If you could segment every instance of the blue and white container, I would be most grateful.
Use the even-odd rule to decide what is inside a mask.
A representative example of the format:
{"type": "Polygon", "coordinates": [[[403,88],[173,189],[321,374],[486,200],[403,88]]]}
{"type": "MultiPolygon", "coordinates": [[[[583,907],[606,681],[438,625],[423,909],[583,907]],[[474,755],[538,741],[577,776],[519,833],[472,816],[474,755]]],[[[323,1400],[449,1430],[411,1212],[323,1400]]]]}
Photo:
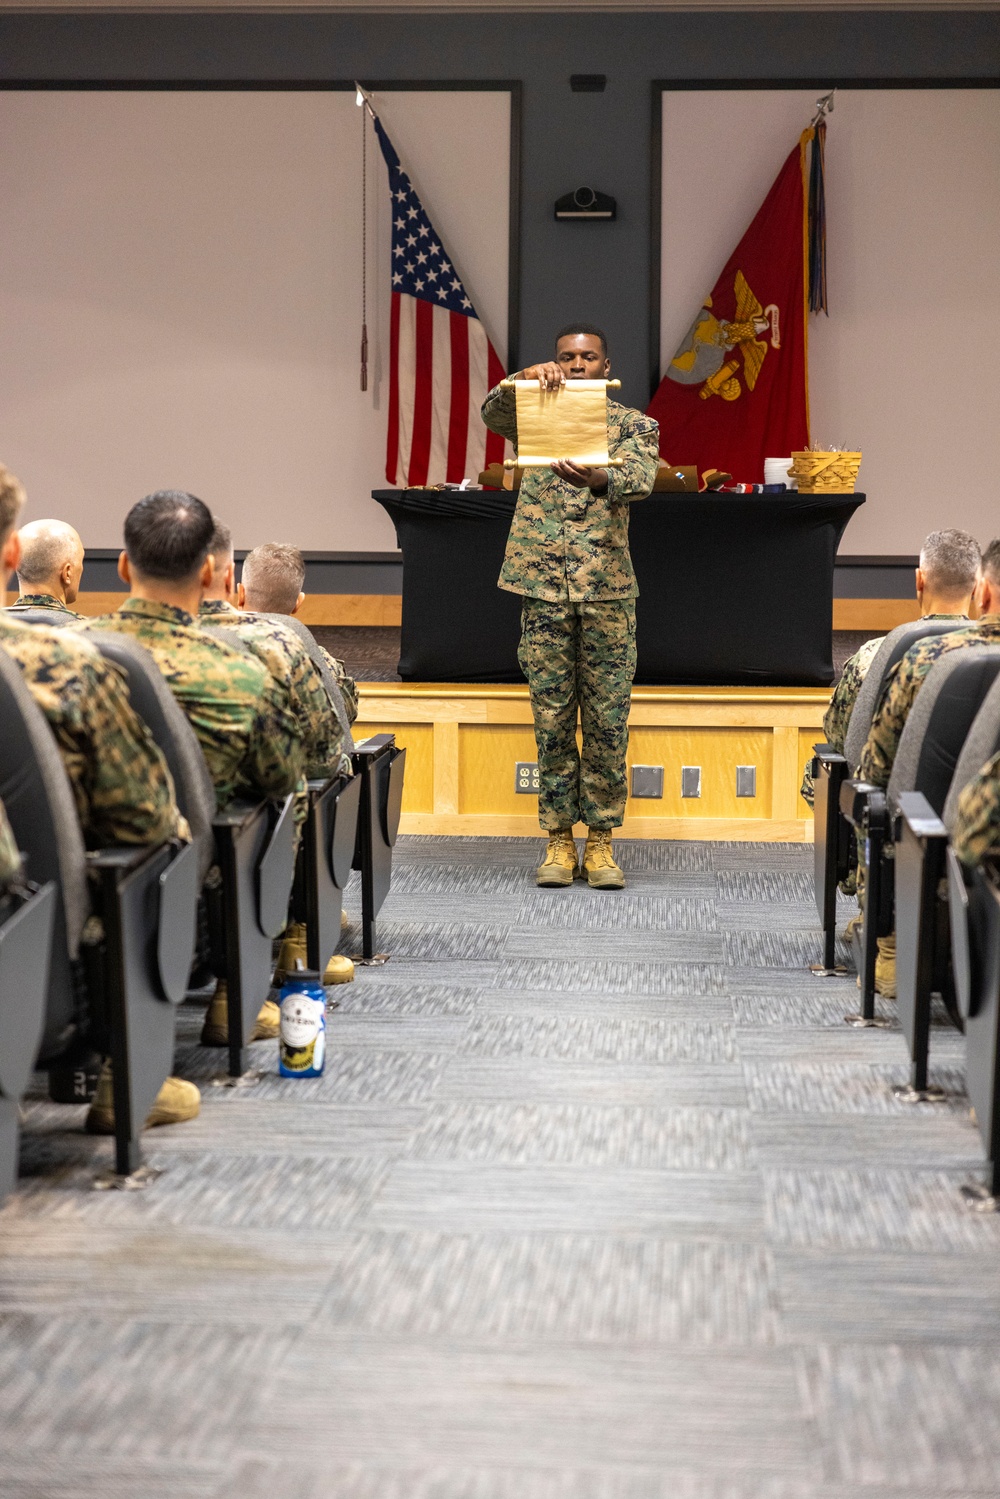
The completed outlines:
{"type": "Polygon", "coordinates": [[[325,1014],[326,998],[319,973],[298,966],[288,973],[280,992],[279,1074],[284,1077],[310,1078],[321,1076],[324,1070],[326,1021],[325,1014]]]}

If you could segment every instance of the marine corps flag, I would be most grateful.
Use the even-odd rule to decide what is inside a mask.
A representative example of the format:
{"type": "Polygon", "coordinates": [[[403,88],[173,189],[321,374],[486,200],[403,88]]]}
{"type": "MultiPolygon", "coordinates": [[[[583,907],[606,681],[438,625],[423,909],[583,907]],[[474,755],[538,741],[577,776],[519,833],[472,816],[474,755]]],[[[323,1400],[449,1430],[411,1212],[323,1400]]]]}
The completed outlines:
{"type": "Polygon", "coordinates": [[[809,128],[788,157],[762,205],[697,314],[647,410],[659,422],[661,455],[670,463],[696,464],[699,472],[712,468],[730,472],[736,482],[762,482],[765,456],[784,456],[809,445],[807,370],[807,308],[809,292],[809,211],[806,148],[817,132],[809,128]]]}

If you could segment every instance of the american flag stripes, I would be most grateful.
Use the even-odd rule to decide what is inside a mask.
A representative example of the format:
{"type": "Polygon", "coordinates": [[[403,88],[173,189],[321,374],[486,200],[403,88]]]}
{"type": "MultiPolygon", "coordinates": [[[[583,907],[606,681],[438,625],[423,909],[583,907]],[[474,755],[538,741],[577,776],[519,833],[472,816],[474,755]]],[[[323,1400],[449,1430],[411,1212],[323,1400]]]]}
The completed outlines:
{"type": "Polygon", "coordinates": [[[504,376],[504,368],[384,129],[377,117],[373,122],[388,169],[392,207],[390,359],[386,478],[396,488],[473,479],[490,463],[503,461],[504,440],[484,428],[479,411],[486,393],[504,376]]]}

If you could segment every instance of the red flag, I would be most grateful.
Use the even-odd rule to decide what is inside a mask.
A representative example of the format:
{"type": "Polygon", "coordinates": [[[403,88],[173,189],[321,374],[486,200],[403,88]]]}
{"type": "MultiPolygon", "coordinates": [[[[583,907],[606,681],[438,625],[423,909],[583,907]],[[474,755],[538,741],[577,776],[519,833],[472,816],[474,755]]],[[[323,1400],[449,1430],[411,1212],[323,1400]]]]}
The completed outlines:
{"type": "Polygon", "coordinates": [[[807,366],[808,212],[806,185],[806,146],[815,133],[809,128],[788,157],[762,205],[724,269],[674,357],[647,410],[660,424],[660,454],[671,463],[696,464],[699,472],[712,468],[730,472],[737,482],[761,483],[766,456],[784,457],[809,445],[807,366]]]}

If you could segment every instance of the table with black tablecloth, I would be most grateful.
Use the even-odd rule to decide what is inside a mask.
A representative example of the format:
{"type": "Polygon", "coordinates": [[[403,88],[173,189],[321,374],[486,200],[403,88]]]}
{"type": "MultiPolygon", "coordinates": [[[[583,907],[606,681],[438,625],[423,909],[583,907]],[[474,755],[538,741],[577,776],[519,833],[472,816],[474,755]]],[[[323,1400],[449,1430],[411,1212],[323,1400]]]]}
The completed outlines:
{"type": "MultiPolygon", "coordinates": [[[[638,683],[690,685],[828,685],[832,680],[832,613],[834,561],[843,531],[865,495],[801,496],[791,492],[783,495],[657,494],[631,505],[630,546],[640,592],[637,602],[638,683]]],[[[506,491],[377,490],[372,494],[393,519],[404,562],[400,675],[404,681],[523,682],[516,658],[520,629],[520,597],[496,588],[516,496],[506,491]]]]}

